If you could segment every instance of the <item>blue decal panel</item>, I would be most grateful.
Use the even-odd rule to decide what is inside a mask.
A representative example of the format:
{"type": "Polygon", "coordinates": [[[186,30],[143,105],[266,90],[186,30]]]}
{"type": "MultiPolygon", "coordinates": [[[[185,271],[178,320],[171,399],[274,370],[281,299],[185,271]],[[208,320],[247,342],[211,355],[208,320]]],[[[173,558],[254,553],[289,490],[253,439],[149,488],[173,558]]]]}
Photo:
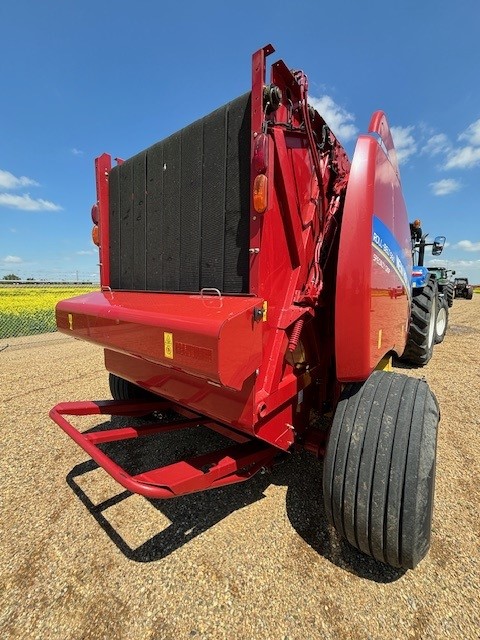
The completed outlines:
{"type": "Polygon", "coordinates": [[[373,217],[372,247],[377,250],[378,254],[373,253],[373,259],[387,274],[393,269],[404,285],[408,295],[410,292],[410,278],[408,266],[405,260],[402,249],[395,237],[387,226],[378,217],[374,216],[373,217]]]}

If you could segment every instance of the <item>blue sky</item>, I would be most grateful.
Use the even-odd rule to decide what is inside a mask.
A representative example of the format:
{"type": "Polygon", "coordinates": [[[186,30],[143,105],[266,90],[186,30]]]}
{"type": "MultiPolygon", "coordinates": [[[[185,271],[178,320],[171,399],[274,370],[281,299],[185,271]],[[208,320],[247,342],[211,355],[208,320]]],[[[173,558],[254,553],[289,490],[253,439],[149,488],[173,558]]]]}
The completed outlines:
{"type": "Polygon", "coordinates": [[[0,7],[0,49],[2,92],[0,103],[0,278],[11,272],[25,278],[97,278],[97,252],[90,239],[90,209],[95,199],[93,160],[104,151],[125,159],[250,89],[251,53],[270,41],[277,50],[269,59],[283,58],[288,66],[303,69],[309,77],[311,97],[352,158],[356,135],[366,130],[372,111],[382,109],[387,113],[401,161],[401,178],[410,219],[419,218],[431,236],[445,234],[449,243],[439,261],[480,284],[480,56],[479,52],[480,4],[477,0],[450,2],[442,0],[404,1],[282,2],[196,2],[56,0],[5,0],[0,7]]]}

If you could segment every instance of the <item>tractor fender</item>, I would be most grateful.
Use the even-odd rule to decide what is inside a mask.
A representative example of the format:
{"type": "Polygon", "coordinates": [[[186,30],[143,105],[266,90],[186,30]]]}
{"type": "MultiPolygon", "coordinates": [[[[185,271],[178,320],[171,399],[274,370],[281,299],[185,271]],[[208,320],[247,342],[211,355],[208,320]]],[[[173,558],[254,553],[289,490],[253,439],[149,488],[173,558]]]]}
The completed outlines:
{"type": "Polygon", "coordinates": [[[412,288],[421,288],[425,287],[430,275],[428,269],[423,266],[419,266],[415,265],[412,270],[412,288]]]}

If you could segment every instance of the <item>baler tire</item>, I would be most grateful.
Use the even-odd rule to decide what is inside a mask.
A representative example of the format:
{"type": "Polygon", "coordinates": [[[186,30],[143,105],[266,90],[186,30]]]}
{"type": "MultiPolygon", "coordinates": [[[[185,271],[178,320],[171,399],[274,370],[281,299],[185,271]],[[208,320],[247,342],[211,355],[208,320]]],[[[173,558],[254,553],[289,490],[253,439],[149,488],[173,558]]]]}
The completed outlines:
{"type": "Polygon", "coordinates": [[[159,397],[136,385],[114,374],[109,373],[109,385],[111,393],[113,399],[118,400],[130,401],[131,400],[158,400],[159,397]]]}
{"type": "Polygon", "coordinates": [[[455,289],[453,283],[449,282],[446,286],[444,290],[445,291],[445,295],[447,302],[449,308],[453,306],[453,303],[455,295],[455,289]]]}
{"type": "Polygon", "coordinates": [[[434,494],[437,431],[440,414],[436,399],[425,381],[392,372],[376,371],[363,383],[350,383],[344,390],[336,410],[324,460],[323,489],[327,517],[338,533],[357,549],[381,562],[406,569],[414,568],[428,552],[430,544],[434,494]]]}
{"type": "Polygon", "coordinates": [[[438,289],[435,277],[432,274],[423,288],[417,290],[413,290],[412,297],[410,325],[405,349],[401,357],[401,359],[418,366],[426,365],[432,357],[435,337],[436,305],[438,296],[437,291],[438,289]]]}
{"type": "Polygon", "coordinates": [[[448,326],[448,304],[445,296],[439,296],[437,300],[437,309],[435,325],[435,344],[440,344],[444,339],[448,326]]]}

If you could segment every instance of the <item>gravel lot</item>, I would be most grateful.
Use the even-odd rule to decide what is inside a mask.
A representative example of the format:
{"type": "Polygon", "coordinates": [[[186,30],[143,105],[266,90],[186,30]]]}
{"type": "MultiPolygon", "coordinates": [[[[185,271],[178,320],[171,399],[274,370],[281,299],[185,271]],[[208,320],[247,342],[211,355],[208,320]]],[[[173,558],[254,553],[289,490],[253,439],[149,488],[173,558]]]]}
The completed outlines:
{"type": "MultiPolygon", "coordinates": [[[[437,478],[432,550],[414,571],[397,572],[361,555],[340,540],[326,523],[321,494],[322,463],[309,455],[295,455],[271,474],[256,477],[248,483],[169,501],[149,501],[124,491],[101,470],[48,418],[48,410],[59,401],[109,398],[101,349],[55,334],[0,342],[0,363],[2,442],[1,596],[0,638],[117,639],[223,638],[232,639],[429,638],[478,639],[480,626],[480,462],[479,374],[480,294],[472,301],[456,300],[450,312],[450,326],[445,342],[437,347],[431,363],[422,369],[402,371],[414,376],[425,376],[439,399],[442,415],[438,445],[437,478]]],[[[167,436],[148,453],[164,460],[197,449],[198,435],[195,430],[185,435],[167,436]]],[[[138,443],[132,443],[132,456],[138,456],[138,443]]],[[[210,444],[218,437],[213,433],[206,438],[210,444]]]]}

